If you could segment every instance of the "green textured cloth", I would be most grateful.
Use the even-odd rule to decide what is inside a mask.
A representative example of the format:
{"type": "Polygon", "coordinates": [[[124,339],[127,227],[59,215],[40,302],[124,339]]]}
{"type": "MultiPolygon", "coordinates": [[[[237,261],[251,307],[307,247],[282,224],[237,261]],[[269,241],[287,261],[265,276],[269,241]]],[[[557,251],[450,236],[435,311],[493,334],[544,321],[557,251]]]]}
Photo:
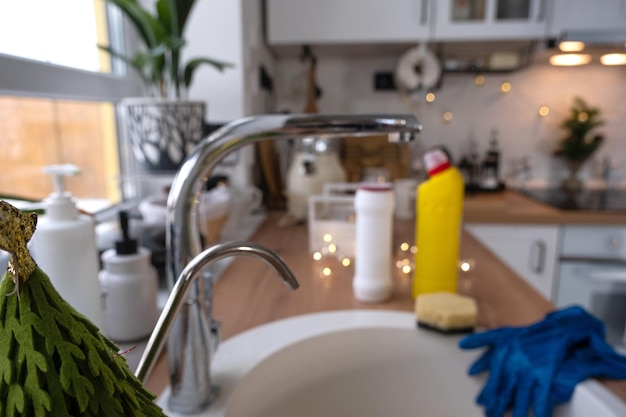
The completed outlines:
{"type": "Polygon", "coordinates": [[[109,417],[124,416],[164,416],[162,410],[153,403],[154,396],[143,388],[128,367],[124,358],[118,354],[118,347],[99,332],[98,328],[64,301],[56,291],[45,273],[38,268],[21,285],[19,298],[14,292],[15,284],[5,275],[0,285],[0,417],[95,416],[109,417]]]}

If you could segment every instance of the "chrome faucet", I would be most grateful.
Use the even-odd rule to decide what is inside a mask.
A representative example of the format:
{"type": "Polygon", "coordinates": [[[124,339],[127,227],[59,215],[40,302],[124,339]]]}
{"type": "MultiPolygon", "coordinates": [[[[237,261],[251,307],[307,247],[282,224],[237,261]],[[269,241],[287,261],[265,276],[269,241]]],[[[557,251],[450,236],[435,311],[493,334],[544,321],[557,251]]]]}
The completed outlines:
{"type": "Polygon", "coordinates": [[[195,279],[206,275],[200,272],[213,260],[236,254],[249,254],[260,256],[272,264],[289,285],[298,286],[287,266],[273,253],[257,245],[239,243],[218,245],[202,252],[198,223],[198,205],[201,189],[212,171],[226,155],[246,145],[269,140],[291,139],[307,137],[366,136],[387,134],[390,142],[409,142],[423,129],[414,117],[409,115],[265,115],[241,119],[226,125],[201,141],[183,163],[175,177],[168,197],[167,208],[167,280],[173,287],[171,295],[145,351],[136,373],[141,381],[148,376],[169,331],[168,352],[171,381],[171,394],[167,404],[171,410],[183,414],[196,413],[207,407],[215,396],[215,388],[211,386],[210,371],[210,357],[219,337],[219,327],[211,316],[212,279],[195,279]],[[192,297],[184,300],[189,291],[192,297]]]}
{"type": "MultiPolygon", "coordinates": [[[[202,252],[191,260],[181,273],[174,286],[141,358],[135,375],[143,382],[154,366],[165,344],[166,338],[175,326],[175,319],[182,310],[188,317],[187,321],[196,320],[196,328],[202,333],[202,337],[188,340],[189,346],[193,346],[189,352],[185,352],[185,362],[193,361],[197,371],[202,378],[186,382],[200,384],[189,395],[185,392],[179,392],[177,398],[188,401],[194,401],[199,396],[195,391],[211,393],[197,403],[189,403],[189,407],[185,407],[185,403],[169,403],[170,410],[191,413],[192,408],[197,412],[210,403],[217,393],[217,388],[210,385],[210,356],[217,348],[219,341],[219,327],[216,322],[211,321],[204,315],[201,307],[190,310],[190,304],[197,306],[204,305],[197,300],[190,301],[186,298],[192,289],[193,284],[201,283],[205,275],[203,271],[211,262],[234,255],[246,255],[259,257],[265,261],[277,271],[285,283],[292,289],[297,289],[299,284],[286,264],[277,255],[260,245],[250,242],[230,242],[212,246],[202,252]]],[[[180,385],[185,388],[185,383],[180,385]]]]}

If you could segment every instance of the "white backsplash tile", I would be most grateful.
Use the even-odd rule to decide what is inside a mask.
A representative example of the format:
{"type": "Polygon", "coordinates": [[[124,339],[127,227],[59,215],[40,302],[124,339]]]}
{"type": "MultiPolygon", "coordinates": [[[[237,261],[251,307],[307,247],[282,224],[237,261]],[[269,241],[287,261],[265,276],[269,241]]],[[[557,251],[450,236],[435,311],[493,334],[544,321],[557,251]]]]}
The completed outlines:
{"type": "MultiPolygon", "coordinates": [[[[469,139],[473,138],[478,143],[481,156],[486,151],[490,130],[496,127],[499,131],[502,164],[501,176],[510,183],[519,182],[514,167],[519,158],[528,157],[533,175],[527,185],[535,187],[557,184],[566,173],[561,162],[552,156],[552,150],[563,134],[558,125],[567,115],[574,96],[582,96],[589,104],[600,107],[606,124],[597,130],[605,134],[605,142],[581,171],[581,177],[596,185],[602,179],[601,160],[608,155],[612,161],[611,185],[623,185],[626,173],[626,72],[623,67],[604,67],[597,65],[575,68],[557,68],[541,64],[514,73],[502,74],[487,74],[484,86],[475,86],[472,74],[445,74],[441,90],[437,91],[434,103],[411,103],[396,92],[373,92],[373,74],[377,71],[394,71],[398,56],[355,56],[347,57],[318,55],[317,81],[323,93],[317,104],[322,113],[372,113],[376,112],[399,113],[413,112],[424,125],[424,131],[420,138],[419,147],[426,149],[437,144],[445,144],[457,158],[468,150],[469,139]],[[510,93],[502,94],[498,88],[504,80],[513,84],[510,93]],[[543,105],[549,106],[550,114],[543,118],[538,115],[538,108],[543,105]],[[452,111],[453,119],[448,123],[444,122],[442,116],[444,111],[452,111]]],[[[301,113],[305,104],[306,67],[297,58],[280,58],[275,62],[278,109],[301,113]]]]}

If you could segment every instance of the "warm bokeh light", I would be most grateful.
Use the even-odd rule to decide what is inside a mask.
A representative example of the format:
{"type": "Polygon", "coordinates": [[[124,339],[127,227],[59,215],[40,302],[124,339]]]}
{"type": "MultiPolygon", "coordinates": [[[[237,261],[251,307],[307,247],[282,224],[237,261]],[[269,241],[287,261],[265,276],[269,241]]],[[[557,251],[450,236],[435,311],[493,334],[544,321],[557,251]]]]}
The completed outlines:
{"type": "Polygon", "coordinates": [[[331,268],[327,267],[324,267],[321,272],[322,276],[327,277],[331,276],[332,272],[331,268]]]}
{"type": "Polygon", "coordinates": [[[402,272],[406,274],[408,274],[412,272],[412,269],[410,265],[406,265],[402,267],[402,272]]]}
{"type": "Polygon", "coordinates": [[[557,54],[559,55],[554,55],[549,58],[550,64],[557,66],[572,66],[583,65],[588,64],[591,60],[591,56],[587,54],[557,54]]]}
{"type": "Polygon", "coordinates": [[[400,249],[401,251],[405,251],[409,250],[410,246],[407,242],[404,242],[400,244],[400,249]]]}
{"type": "Polygon", "coordinates": [[[428,103],[431,103],[435,101],[435,94],[431,92],[427,93],[425,98],[428,103]]]}
{"type": "Polygon", "coordinates": [[[503,93],[507,93],[511,91],[512,87],[511,83],[509,82],[503,82],[500,87],[500,91],[503,93]]]}
{"type": "Polygon", "coordinates": [[[417,250],[417,246],[414,245],[410,247],[410,251],[412,254],[416,254],[418,249],[417,250]]]}
{"type": "Polygon", "coordinates": [[[337,252],[337,247],[336,245],[331,243],[331,244],[328,245],[328,252],[333,254],[337,252]]]}
{"type": "Polygon", "coordinates": [[[582,51],[585,47],[585,43],[580,41],[564,41],[559,43],[559,49],[564,52],[578,52],[582,51]]]}
{"type": "Polygon", "coordinates": [[[547,116],[550,112],[550,111],[549,107],[544,105],[545,106],[541,106],[538,111],[539,115],[543,117],[547,116]]]}
{"type": "Polygon", "coordinates": [[[322,258],[322,254],[319,252],[314,252],[313,255],[313,259],[317,261],[321,260],[322,258]]]}
{"type": "Polygon", "coordinates": [[[323,238],[324,242],[328,243],[332,241],[333,238],[331,234],[327,233],[323,235],[323,238]]]}
{"type": "Polygon", "coordinates": [[[485,77],[482,75],[476,75],[474,79],[474,83],[478,86],[480,86],[484,85],[485,81],[485,77]]]}
{"type": "Polygon", "coordinates": [[[463,272],[468,272],[474,269],[475,265],[475,261],[472,259],[465,259],[459,261],[459,269],[463,272]]]}
{"type": "Polygon", "coordinates": [[[451,111],[447,111],[443,113],[443,120],[447,122],[449,122],[453,119],[453,115],[451,111]]]}
{"type": "Polygon", "coordinates": [[[622,65],[626,65],[626,54],[622,53],[612,53],[608,54],[605,54],[600,57],[600,61],[603,65],[612,66],[622,65]]]}
{"type": "Polygon", "coordinates": [[[345,257],[345,258],[342,259],[341,262],[344,267],[346,267],[350,266],[351,262],[350,258],[345,257]]]}

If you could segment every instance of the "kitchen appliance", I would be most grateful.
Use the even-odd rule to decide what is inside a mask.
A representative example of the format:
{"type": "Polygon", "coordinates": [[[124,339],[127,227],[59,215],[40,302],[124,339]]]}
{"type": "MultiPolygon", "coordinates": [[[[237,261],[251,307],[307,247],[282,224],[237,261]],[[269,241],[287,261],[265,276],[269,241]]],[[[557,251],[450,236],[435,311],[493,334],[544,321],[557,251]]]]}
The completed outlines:
{"type": "Polygon", "coordinates": [[[559,307],[577,304],[582,306],[605,323],[608,342],[626,351],[626,227],[600,226],[566,226],[563,231],[562,240],[562,249],[559,264],[559,274],[556,286],[554,303],[559,307]]]}
{"type": "Polygon", "coordinates": [[[498,148],[498,129],[491,129],[490,145],[482,165],[482,176],[481,185],[484,190],[494,190],[498,188],[500,184],[499,173],[499,168],[500,152],[498,148]]]}
{"type": "Polygon", "coordinates": [[[569,191],[558,188],[547,188],[545,189],[524,189],[519,191],[524,195],[541,202],[563,210],[615,211],[626,211],[626,190],[620,189],[584,189],[577,191],[569,191]]]}

